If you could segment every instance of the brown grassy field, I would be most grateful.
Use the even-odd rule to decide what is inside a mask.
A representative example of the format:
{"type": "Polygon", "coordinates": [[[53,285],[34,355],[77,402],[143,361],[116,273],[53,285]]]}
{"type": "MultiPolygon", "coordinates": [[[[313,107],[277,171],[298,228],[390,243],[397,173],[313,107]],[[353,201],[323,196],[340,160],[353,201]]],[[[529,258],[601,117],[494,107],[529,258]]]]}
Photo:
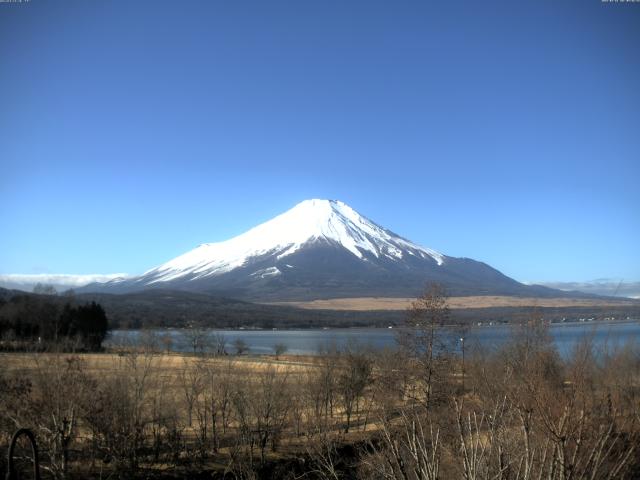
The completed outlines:
{"type": "MultiPolygon", "coordinates": [[[[496,478],[492,472],[533,460],[528,445],[540,452],[531,467],[537,476],[517,478],[563,478],[550,476],[562,458],[571,458],[570,469],[595,478],[640,478],[640,461],[635,461],[640,435],[638,409],[640,352],[632,346],[608,353],[600,363],[592,361],[599,353],[588,340],[568,359],[561,358],[554,349],[545,322],[528,323],[515,332],[508,346],[494,352],[469,352],[465,360],[452,353],[433,356],[427,328],[405,338],[397,350],[370,351],[353,346],[342,351],[328,351],[316,356],[216,356],[164,353],[147,345],[102,353],[0,353],[0,450],[6,450],[12,431],[26,425],[38,435],[42,467],[60,479],[137,478],[205,478],[255,479],[259,478],[404,480],[398,465],[419,464],[426,470],[413,478],[496,478]],[[476,455],[484,447],[505,453],[487,458],[478,477],[467,455],[476,455]],[[438,470],[443,475],[430,477],[424,472],[438,470]]],[[[0,477],[4,477],[3,464],[0,459],[0,477]]]]}
{"type": "MultiPolygon", "coordinates": [[[[123,362],[128,358],[116,352],[71,354],[46,353],[0,352],[0,361],[5,372],[28,372],[36,369],[39,365],[48,364],[63,358],[74,356],[81,358],[86,371],[93,374],[107,375],[124,367],[123,362]]],[[[283,355],[277,360],[272,356],[254,356],[210,357],[203,360],[209,365],[221,368],[231,363],[237,372],[261,372],[273,366],[280,373],[286,372],[290,374],[306,372],[316,367],[316,363],[313,356],[283,355]]],[[[153,355],[154,369],[162,374],[173,376],[185,369],[185,366],[197,361],[203,361],[202,357],[195,357],[189,354],[167,353],[153,355]]]]}
{"type": "MultiPolygon", "coordinates": [[[[634,305],[638,302],[630,299],[611,300],[607,299],[603,300],[597,299],[569,298],[541,298],[498,296],[467,296],[463,297],[448,297],[449,308],[457,309],[503,307],[602,307],[628,305],[634,305]]],[[[415,298],[362,297],[347,298],[292,302],[283,302],[271,303],[277,305],[285,305],[308,309],[319,309],[357,311],[384,310],[394,311],[407,309],[415,298]]]]}
{"type": "MultiPolygon", "coordinates": [[[[312,417],[311,407],[303,401],[305,387],[322,367],[321,357],[313,356],[283,355],[276,356],[221,356],[215,357],[128,349],[101,353],[1,352],[0,363],[2,376],[11,379],[26,379],[34,385],[34,405],[47,404],[40,394],[51,381],[56,385],[44,397],[55,397],[54,404],[65,403],[72,392],[89,400],[100,397],[82,382],[71,380],[70,390],[55,388],[65,384],[69,369],[79,368],[83,377],[116,387],[119,381],[126,381],[124,395],[114,397],[117,403],[129,404],[133,399],[134,412],[141,417],[134,422],[142,425],[147,443],[160,428],[165,437],[170,436],[170,424],[174,421],[174,432],[179,432],[179,455],[173,459],[174,466],[198,460],[202,448],[208,448],[206,465],[199,459],[201,469],[225,470],[238,452],[244,429],[251,425],[252,458],[260,450],[255,444],[258,431],[275,446],[267,448],[263,445],[263,454],[271,461],[294,457],[307,451],[306,436],[296,432],[300,425],[294,429],[296,414],[300,416],[298,422],[312,417]],[[226,426],[212,440],[212,407],[217,408],[217,422],[220,422],[221,401],[228,402],[226,426]],[[248,409],[243,413],[231,413],[234,406],[248,409]],[[210,452],[214,442],[217,446],[215,453],[210,452]],[[237,405],[239,393],[244,396],[237,405]],[[278,425],[286,420],[287,427],[278,425]],[[282,427],[287,433],[279,434],[282,427]]],[[[353,428],[347,437],[343,432],[345,415],[337,400],[332,407],[332,424],[325,427],[324,434],[340,435],[353,441],[375,428],[375,421],[362,423],[362,412],[357,412],[350,416],[353,428]]],[[[88,425],[79,423],[76,428],[74,448],[78,451],[90,449],[92,431],[88,425]]],[[[146,467],[158,472],[172,455],[165,452],[166,458],[145,463],[146,467]]],[[[89,472],[91,466],[86,461],[77,463],[77,471],[89,472]]],[[[11,432],[0,429],[0,447],[4,445],[11,432]]],[[[118,418],[118,406],[110,405],[114,418],[118,418]]],[[[25,425],[34,420],[28,414],[25,425]]],[[[121,428],[125,430],[131,420],[127,420],[121,428]]],[[[16,408],[15,402],[7,399],[16,408]]]]}

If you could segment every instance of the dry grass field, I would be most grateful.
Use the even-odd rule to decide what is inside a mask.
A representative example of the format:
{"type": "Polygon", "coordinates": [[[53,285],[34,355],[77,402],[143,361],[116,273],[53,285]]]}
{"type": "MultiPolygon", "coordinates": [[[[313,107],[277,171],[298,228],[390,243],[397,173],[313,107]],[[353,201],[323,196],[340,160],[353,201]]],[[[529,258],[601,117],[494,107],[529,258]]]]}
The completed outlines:
{"type": "MultiPolygon", "coordinates": [[[[308,371],[316,366],[313,356],[283,355],[277,360],[272,356],[208,357],[204,360],[200,357],[195,357],[189,354],[171,353],[157,353],[153,358],[155,369],[164,374],[174,375],[184,369],[186,365],[196,361],[205,362],[209,365],[221,368],[231,363],[238,370],[249,372],[261,372],[273,366],[278,372],[296,373],[308,371]]],[[[104,375],[124,367],[124,362],[129,358],[116,352],[71,354],[45,353],[0,352],[0,361],[5,372],[29,372],[44,364],[49,364],[58,361],[62,358],[77,357],[82,359],[85,371],[95,374],[104,375]]]]}
{"type": "MultiPolygon", "coordinates": [[[[99,353],[82,353],[78,354],[64,353],[50,353],[0,352],[0,361],[5,372],[28,370],[36,368],[38,364],[49,363],[55,359],[74,356],[81,358],[87,370],[93,373],[105,373],[119,367],[127,356],[115,352],[99,353]]],[[[271,366],[275,367],[278,371],[300,372],[316,366],[313,356],[295,355],[281,355],[277,361],[272,355],[258,356],[207,357],[206,362],[212,365],[223,366],[230,362],[248,371],[262,371],[271,366]]],[[[190,354],[175,353],[158,353],[154,355],[154,362],[160,372],[175,372],[184,367],[184,363],[200,359],[190,354]]]]}
{"type": "MultiPolygon", "coordinates": [[[[453,309],[485,308],[498,307],[602,307],[628,305],[636,305],[637,301],[629,299],[612,300],[608,299],[560,298],[540,298],[497,296],[467,296],[463,297],[448,297],[448,306],[453,309]]],[[[363,297],[357,298],[346,298],[293,302],[283,302],[271,303],[277,305],[285,305],[308,309],[319,309],[357,311],[384,310],[394,311],[407,309],[415,299],[411,298],[363,297]]]]}

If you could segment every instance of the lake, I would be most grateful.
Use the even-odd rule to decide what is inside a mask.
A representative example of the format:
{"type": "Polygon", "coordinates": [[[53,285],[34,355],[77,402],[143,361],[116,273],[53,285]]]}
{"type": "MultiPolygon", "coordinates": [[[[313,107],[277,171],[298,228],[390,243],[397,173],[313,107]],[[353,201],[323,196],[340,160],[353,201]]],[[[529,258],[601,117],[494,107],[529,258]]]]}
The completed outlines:
{"type": "MultiPolygon", "coordinates": [[[[218,334],[224,335],[227,343],[227,352],[233,352],[233,342],[240,338],[249,346],[249,352],[253,354],[271,354],[275,344],[285,344],[289,354],[316,354],[321,346],[334,344],[340,348],[352,342],[379,349],[396,345],[396,329],[366,328],[349,329],[267,330],[224,330],[210,329],[206,331],[212,336],[218,334]]],[[[587,336],[591,336],[596,346],[612,348],[620,347],[629,342],[639,343],[640,339],[640,320],[627,322],[593,322],[562,324],[554,324],[550,326],[550,334],[560,354],[564,356],[570,354],[577,343],[587,336]]],[[[506,325],[472,327],[463,334],[455,329],[442,329],[442,333],[455,348],[460,349],[460,337],[464,335],[466,349],[478,345],[487,348],[498,347],[509,339],[513,327],[506,325]]],[[[191,347],[182,329],[160,329],[149,331],[158,335],[171,335],[171,349],[176,352],[190,351],[191,347]]],[[[137,343],[143,338],[141,330],[114,330],[105,343],[106,346],[137,343]]]]}

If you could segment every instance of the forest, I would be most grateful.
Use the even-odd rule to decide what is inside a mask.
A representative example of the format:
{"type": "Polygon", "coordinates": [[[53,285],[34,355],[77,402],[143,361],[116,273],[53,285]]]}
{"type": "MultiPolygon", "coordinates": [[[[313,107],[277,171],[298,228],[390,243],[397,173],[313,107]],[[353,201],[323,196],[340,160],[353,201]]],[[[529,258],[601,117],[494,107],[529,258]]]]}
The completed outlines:
{"type": "Polygon", "coordinates": [[[52,347],[60,349],[73,350],[96,351],[100,350],[109,330],[109,325],[106,313],[101,305],[95,302],[79,303],[73,298],[61,298],[45,295],[17,294],[6,300],[0,299],[0,350],[44,350],[52,347]]]}

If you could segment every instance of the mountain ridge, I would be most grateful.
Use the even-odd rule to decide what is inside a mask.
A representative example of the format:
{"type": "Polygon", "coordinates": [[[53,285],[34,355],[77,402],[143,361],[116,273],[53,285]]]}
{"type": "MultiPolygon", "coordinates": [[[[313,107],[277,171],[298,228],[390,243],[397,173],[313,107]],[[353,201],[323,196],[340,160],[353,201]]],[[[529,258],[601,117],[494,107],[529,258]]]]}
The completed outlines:
{"type": "Polygon", "coordinates": [[[366,296],[415,297],[428,281],[442,283],[451,295],[568,296],[564,292],[540,286],[522,284],[484,263],[468,258],[451,257],[412,242],[373,222],[344,203],[336,200],[311,199],[303,201],[287,211],[237,236],[223,242],[205,243],[136,277],[112,280],[106,283],[89,285],[79,290],[87,292],[127,293],[148,289],[159,288],[211,293],[253,301],[287,301],[366,296]]]}

